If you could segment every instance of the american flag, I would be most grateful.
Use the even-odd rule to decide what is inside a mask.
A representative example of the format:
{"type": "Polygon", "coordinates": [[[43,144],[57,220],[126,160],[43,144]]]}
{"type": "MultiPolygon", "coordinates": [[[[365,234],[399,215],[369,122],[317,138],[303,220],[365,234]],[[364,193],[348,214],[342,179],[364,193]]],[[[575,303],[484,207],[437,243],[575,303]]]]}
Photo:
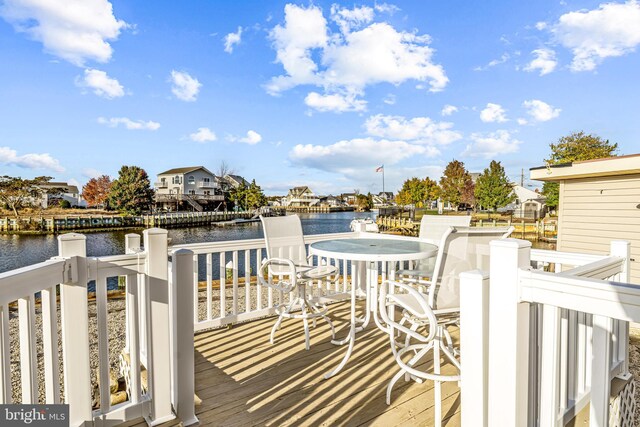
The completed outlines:
{"type": "Polygon", "coordinates": [[[384,169],[384,165],[379,166],[381,167],[376,168],[375,172],[382,172],[384,169]]]}

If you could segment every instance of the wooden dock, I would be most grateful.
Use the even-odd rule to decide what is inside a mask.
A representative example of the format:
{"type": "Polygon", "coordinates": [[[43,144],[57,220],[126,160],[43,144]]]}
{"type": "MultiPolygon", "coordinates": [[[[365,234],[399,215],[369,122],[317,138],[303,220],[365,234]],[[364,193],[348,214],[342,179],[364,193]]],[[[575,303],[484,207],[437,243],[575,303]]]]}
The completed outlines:
{"type": "MultiPolygon", "coordinates": [[[[302,321],[286,319],[277,335],[275,345],[269,344],[269,332],[276,319],[272,317],[237,325],[231,328],[203,332],[195,336],[196,394],[203,402],[195,409],[201,425],[222,426],[321,426],[422,426],[433,425],[434,409],[433,382],[420,383],[399,381],[394,388],[390,407],[385,404],[385,393],[388,382],[397,371],[387,336],[374,325],[358,335],[352,356],[344,370],[329,380],[324,379],[322,375],[338,364],[347,349],[330,343],[329,328],[320,320],[316,329],[311,329],[311,350],[305,351],[302,321]]],[[[443,426],[460,426],[460,396],[457,382],[443,383],[443,426]]],[[[331,306],[330,311],[339,337],[345,336],[348,323],[349,303],[338,303],[331,306]]],[[[123,426],[147,426],[140,418],[123,426]]],[[[162,426],[178,426],[181,420],[175,420],[162,426]]],[[[444,366],[443,372],[453,371],[452,365],[444,366]]],[[[454,341],[458,339],[458,331],[454,331],[454,341]]]]}

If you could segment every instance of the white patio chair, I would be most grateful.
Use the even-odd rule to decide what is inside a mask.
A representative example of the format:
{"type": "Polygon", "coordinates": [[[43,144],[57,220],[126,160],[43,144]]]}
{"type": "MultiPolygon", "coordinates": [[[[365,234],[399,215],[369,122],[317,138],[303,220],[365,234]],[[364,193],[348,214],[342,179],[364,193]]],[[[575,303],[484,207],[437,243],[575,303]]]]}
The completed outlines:
{"type": "Polygon", "coordinates": [[[388,384],[386,391],[386,403],[390,406],[392,388],[398,380],[404,376],[406,381],[410,379],[422,383],[424,379],[434,381],[434,426],[441,426],[442,410],[442,396],[441,383],[447,381],[460,381],[460,363],[447,341],[449,337],[445,325],[438,320],[434,312],[429,305],[427,297],[408,284],[400,282],[386,281],[381,286],[380,309],[382,319],[388,324],[391,344],[395,359],[400,368],[388,384]],[[396,350],[395,337],[399,334],[404,334],[407,338],[407,342],[413,339],[413,344],[407,344],[396,350]],[[442,374],[442,360],[453,365],[455,372],[451,375],[442,374]],[[388,315],[388,311],[394,312],[401,309],[401,320],[398,322],[388,315]],[[389,284],[397,290],[404,293],[388,293],[389,284]],[[425,358],[432,352],[432,362],[425,365],[425,358]]]}
{"type": "Polygon", "coordinates": [[[459,370],[460,366],[456,358],[460,354],[453,345],[453,341],[447,327],[458,322],[460,308],[459,273],[476,269],[489,270],[489,241],[508,237],[514,228],[469,228],[457,229],[450,226],[444,233],[440,241],[432,277],[428,282],[428,293],[421,293],[408,283],[389,281],[383,283],[379,300],[381,317],[388,326],[392,350],[401,370],[391,381],[387,389],[387,403],[390,404],[391,388],[406,373],[406,379],[413,379],[420,382],[424,379],[430,379],[435,382],[436,402],[436,423],[441,420],[440,408],[441,395],[440,382],[459,380],[459,374],[446,376],[440,375],[440,357],[447,359],[459,370]],[[420,372],[413,367],[431,351],[433,351],[433,372],[420,372]],[[402,316],[399,322],[394,321],[394,311],[397,307],[402,310],[402,316]],[[402,357],[410,351],[414,351],[414,356],[407,362],[402,361],[402,357]],[[428,326],[428,334],[420,333],[420,329],[428,326]],[[418,343],[412,344],[412,339],[418,343]]]}
{"type": "MultiPolygon", "coordinates": [[[[439,244],[444,234],[448,231],[450,227],[455,227],[459,229],[463,227],[470,227],[471,215],[423,215],[420,227],[419,238],[433,244],[439,244]]],[[[396,273],[401,281],[418,285],[421,289],[427,287],[430,279],[433,274],[435,263],[435,257],[423,260],[421,260],[411,269],[406,269],[398,270],[396,273]]]]}
{"type": "Polygon", "coordinates": [[[325,279],[338,273],[336,267],[329,265],[313,266],[307,256],[300,219],[297,215],[279,217],[266,217],[260,216],[264,233],[268,258],[263,261],[258,277],[260,285],[273,288],[286,294],[293,293],[289,304],[282,304],[275,308],[279,318],[271,330],[270,343],[274,343],[275,333],[280,327],[284,318],[303,319],[305,338],[305,348],[309,350],[309,329],[308,320],[312,319],[314,328],[318,317],[327,321],[331,329],[332,338],[336,338],[332,322],[326,315],[327,307],[321,304],[309,301],[307,297],[307,286],[310,281],[325,279]],[[265,280],[265,275],[274,280],[265,280]],[[293,313],[299,309],[300,313],[293,313]]]}

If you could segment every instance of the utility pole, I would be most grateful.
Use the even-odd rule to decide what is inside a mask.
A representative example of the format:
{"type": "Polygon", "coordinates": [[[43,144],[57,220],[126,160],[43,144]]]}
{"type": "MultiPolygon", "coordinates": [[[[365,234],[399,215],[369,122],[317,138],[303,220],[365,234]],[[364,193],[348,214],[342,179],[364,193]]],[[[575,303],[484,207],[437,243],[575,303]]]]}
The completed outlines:
{"type": "Polygon", "coordinates": [[[524,187],[524,170],[522,167],[521,171],[521,175],[520,186],[523,187],[524,187]]]}

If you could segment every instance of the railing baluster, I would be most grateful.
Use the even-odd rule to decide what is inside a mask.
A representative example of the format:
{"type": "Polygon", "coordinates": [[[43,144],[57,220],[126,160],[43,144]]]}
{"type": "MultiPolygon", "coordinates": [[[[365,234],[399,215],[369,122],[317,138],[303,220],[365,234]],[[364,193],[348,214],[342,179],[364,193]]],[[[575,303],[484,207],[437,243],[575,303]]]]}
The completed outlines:
{"type": "Polygon", "coordinates": [[[612,328],[612,319],[605,316],[593,315],[593,348],[598,350],[593,353],[593,363],[591,373],[592,380],[591,385],[590,426],[595,427],[604,427],[609,425],[610,372],[611,357],[610,348],[610,343],[612,328]]]}
{"type": "Polygon", "coordinates": [[[12,387],[11,374],[10,351],[9,318],[9,310],[8,305],[0,306],[0,404],[8,404],[12,403],[12,387]]]}
{"type": "Polygon", "coordinates": [[[212,271],[213,267],[212,260],[212,254],[207,252],[206,257],[206,302],[207,308],[206,306],[207,319],[210,320],[212,319],[212,271]]]}
{"type": "Polygon", "coordinates": [[[251,275],[250,256],[250,250],[246,249],[244,252],[244,260],[245,292],[245,312],[251,312],[251,304],[250,293],[251,289],[250,284],[251,275]]]}
{"type": "Polygon", "coordinates": [[[35,317],[34,296],[30,295],[18,300],[19,325],[20,341],[20,369],[22,384],[22,404],[38,404],[37,374],[36,343],[35,328],[35,317]]]}
{"type": "MultiPolygon", "coordinates": [[[[262,287],[257,279],[256,281],[256,309],[258,310],[262,309],[262,287]]],[[[256,279],[259,274],[261,274],[261,270],[260,266],[261,260],[261,250],[256,248],[255,253],[255,265],[256,279]]]]}
{"type": "Polygon", "coordinates": [[[96,305],[98,340],[98,368],[100,401],[100,411],[104,413],[108,412],[110,408],[110,379],[109,366],[110,368],[109,356],[107,318],[107,277],[104,276],[100,267],[101,261],[97,260],[97,278],[95,283],[96,289],[96,305]]]}
{"type": "Polygon", "coordinates": [[[45,403],[50,404],[56,404],[60,403],[60,388],[59,365],[58,336],[57,313],[57,286],[46,289],[41,292],[41,311],[43,334],[43,349],[45,380],[45,403]]]}
{"type": "Polygon", "coordinates": [[[560,354],[565,344],[562,328],[562,320],[563,310],[550,305],[543,305],[542,352],[540,382],[540,425],[552,427],[560,425],[559,420],[560,410],[565,407],[562,397],[562,382],[561,378],[564,373],[560,354]]]}
{"type": "Polygon", "coordinates": [[[220,311],[220,317],[222,318],[226,316],[226,263],[225,261],[226,255],[225,251],[219,253],[219,264],[220,274],[219,285],[220,283],[219,289],[220,311]]]}
{"type": "Polygon", "coordinates": [[[194,318],[194,324],[197,324],[199,321],[199,287],[198,266],[199,264],[197,255],[193,255],[193,272],[192,279],[194,291],[193,290],[194,310],[193,314],[194,318]]]}
{"type": "Polygon", "coordinates": [[[126,309],[129,314],[127,318],[128,323],[127,326],[129,333],[127,345],[129,349],[129,372],[130,398],[132,403],[139,403],[141,393],[140,382],[140,369],[139,318],[138,305],[139,287],[138,274],[130,274],[126,276],[128,297],[126,302],[127,304],[126,309]]]}
{"type": "Polygon", "coordinates": [[[233,316],[238,314],[238,255],[238,251],[236,250],[232,252],[232,278],[233,282],[232,286],[232,297],[233,299],[232,312],[233,316]]]}

